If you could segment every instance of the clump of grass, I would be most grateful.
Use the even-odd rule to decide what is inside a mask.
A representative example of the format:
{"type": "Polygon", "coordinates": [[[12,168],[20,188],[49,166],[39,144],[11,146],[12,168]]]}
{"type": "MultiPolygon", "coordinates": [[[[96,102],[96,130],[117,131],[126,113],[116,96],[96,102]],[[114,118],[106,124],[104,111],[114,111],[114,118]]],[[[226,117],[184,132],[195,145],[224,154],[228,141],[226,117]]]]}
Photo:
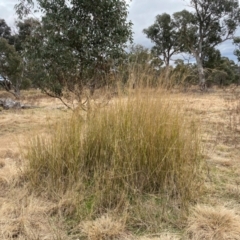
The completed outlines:
{"type": "Polygon", "coordinates": [[[180,240],[180,238],[172,234],[167,233],[163,234],[165,233],[162,234],[158,237],[144,237],[138,238],[135,240],[180,240]]]}
{"type": "Polygon", "coordinates": [[[231,131],[230,135],[229,133],[225,134],[227,135],[226,141],[237,147],[239,141],[240,123],[240,93],[239,89],[235,87],[236,88],[231,89],[230,87],[230,91],[228,95],[224,97],[227,104],[228,112],[228,117],[227,115],[228,123],[227,130],[229,130],[231,131]]]}
{"type": "Polygon", "coordinates": [[[5,166],[5,162],[1,160],[0,161],[0,169],[4,167],[5,166]]]}
{"type": "Polygon", "coordinates": [[[2,201],[0,207],[0,239],[8,240],[17,239],[22,240],[45,239],[69,239],[59,226],[57,232],[54,227],[58,225],[57,220],[53,219],[50,220],[46,217],[48,210],[53,203],[49,203],[44,201],[40,201],[32,196],[27,196],[28,192],[22,189],[15,189],[14,194],[10,194],[7,201],[2,201]],[[25,199],[23,203],[21,199],[25,199]],[[58,236],[62,235],[62,238],[58,237],[58,236]]]}
{"type": "Polygon", "coordinates": [[[28,161],[26,171],[31,186],[37,191],[47,193],[53,198],[71,190],[75,191],[73,198],[78,196],[79,206],[76,211],[78,218],[86,218],[90,216],[100,216],[110,209],[117,211],[129,209],[141,199],[149,200],[149,196],[157,196],[159,206],[164,206],[170,204],[176,204],[176,209],[186,209],[190,203],[198,198],[202,187],[201,175],[202,165],[201,149],[196,124],[182,113],[178,107],[163,97],[156,99],[142,94],[134,97],[123,98],[111,103],[106,107],[94,111],[84,117],[75,112],[70,119],[58,124],[50,136],[40,136],[32,140],[26,155],[28,161]]]}
{"type": "Polygon", "coordinates": [[[83,235],[87,236],[89,240],[107,240],[116,239],[114,240],[121,239],[126,239],[125,229],[125,225],[124,221],[117,220],[115,219],[111,216],[107,215],[104,215],[99,218],[98,218],[93,221],[88,221],[84,222],[79,226],[82,230],[83,235]]]}
{"type": "MultiPolygon", "coordinates": [[[[5,178],[1,176],[0,177],[0,191],[2,192],[6,191],[7,187],[8,189],[9,184],[8,180],[5,178]]],[[[1,193],[0,196],[2,195],[1,193]]]]}
{"type": "Polygon", "coordinates": [[[234,212],[223,207],[213,207],[197,205],[194,209],[191,216],[189,217],[187,233],[189,239],[199,240],[204,239],[215,239],[224,240],[233,239],[237,240],[240,239],[240,218],[234,212]]]}

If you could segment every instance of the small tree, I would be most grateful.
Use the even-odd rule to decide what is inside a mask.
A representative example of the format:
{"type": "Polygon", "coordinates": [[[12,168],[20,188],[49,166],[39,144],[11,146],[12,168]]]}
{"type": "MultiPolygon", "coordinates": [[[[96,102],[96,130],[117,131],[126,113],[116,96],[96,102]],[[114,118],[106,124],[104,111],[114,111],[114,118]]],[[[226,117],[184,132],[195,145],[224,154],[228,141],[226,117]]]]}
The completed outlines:
{"type": "MultiPolygon", "coordinates": [[[[127,22],[127,3],[123,0],[105,0],[97,2],[93,0],[83,0],[79,1],[73,0],[71,2],[59,0],[53,1],[46,1],[36,0],[38,7],[43,14],[41,25],[36,28],[28,42],[25,51],[26,58],[32,61],[32,67],[39,71],[39,75],[35,83],[44,91],[50,95],[61,99],[66,89],[73,93],[81,100],[82,91],[85,86],[93,88],[106,84],[106,75],[110,70],[112,61],[118,58],[124,51],[127,41],[131,39],[131,22],[127,22]]],[[[28,12],[31,7],[32,0],[21,0],[16,8],[20,17],[24,12],[28,12]]]]}
{"type": "Polygon", "coordinates": [[[173,55],[179,53],[181,48],[181,43],[180,45],[178,41],[179,35],[177,26],[174,21],[169,14],[165,13],[161,15],[157,15],[156,18],[155,23],[148,28],[143,30],[143,31],[147,36],[154,44],[152,51],[155,56],[157,56],[162,59],[165,64],[167,73],[165,78],[168,78],[169,72],[169,70],[170,60],[173,55]]]}
{"type": "Polygon", "coordinates": [[[199,83],[202,89],[204,89],[206,85],[206,77],[205,79],[203,64],[206,54],[209,50],[214,48],[221,43],[225,41],[233,38],[236,30],[239,25],[240,21],[240,17],[239,0],[191,0],[190,5],[194,10],[193,12],[189,12],[185,10],[175,13],[174,16],[175,21],[181,31],[180,32],[180,43],[184,44],[185,49],[193,55],[196,60],[198,70],[199,78],[199,83]]]}

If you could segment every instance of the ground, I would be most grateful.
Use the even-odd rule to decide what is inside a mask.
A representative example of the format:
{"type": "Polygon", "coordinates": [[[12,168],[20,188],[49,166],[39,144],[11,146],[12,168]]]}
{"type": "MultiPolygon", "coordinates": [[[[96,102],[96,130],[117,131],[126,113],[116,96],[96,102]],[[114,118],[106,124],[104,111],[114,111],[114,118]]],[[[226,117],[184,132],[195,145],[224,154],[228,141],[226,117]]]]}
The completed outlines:
{"type": "MultiPolygon", "coordinates": [[[[23,102],[39,107],[34,109],[0,111],[0,239],[71,239],[64,230],[61,223],[62,219],[51,219],[46,217],[49,211],[54,211],[55,206],[61,204],[64,206],[65,202],[54,203],[46,201],[28,192],[24,185],[24,178],[21,174],[24,164],[24,160],[22,154],[29,138],[35,135],[46,133],[46,127],[52,124],[71,113],[62,104],[59,100],[49,98],[37,91],[29,91],[23,93],[23,102]]],[[[204,155],[207,163],[205,178],[205,182],[206,190],[204,196],[199,200],[197,208],[190,214],[189,226],[187,226],[180,232],[168,232],[153,236],[149,235],[140,239],[180,239],[187,231],[191,232],[187,236],[192,239],[240,239],[238,238],[226,238],[222,235],[218,238],[209,238],[200,237],[194,235],[197,228],[197,220],[193,217],[204,209],[200,210],[201,206],[208,207],[220,214],[220,211],[227,211],[234,218],[238,219],[240,215],[240,89],[235,87],[222,89],[212,88],[206,94],[199,91],[191,90],[186,92],[174,91],[168,93],[169,97],[174,101],[181,102],[186,115],[194,116],[199,123],[204,151],[204,155]],[[194,230],[192,226],[196,225],[194,230]]],[[[236,225],[237,230],[240,232],[240,226],[236,225]]],[[[0,91],[0,97],[6,94],[0,91]]],[[[155,91],[156,99],[159,91],[155,91]]]]}

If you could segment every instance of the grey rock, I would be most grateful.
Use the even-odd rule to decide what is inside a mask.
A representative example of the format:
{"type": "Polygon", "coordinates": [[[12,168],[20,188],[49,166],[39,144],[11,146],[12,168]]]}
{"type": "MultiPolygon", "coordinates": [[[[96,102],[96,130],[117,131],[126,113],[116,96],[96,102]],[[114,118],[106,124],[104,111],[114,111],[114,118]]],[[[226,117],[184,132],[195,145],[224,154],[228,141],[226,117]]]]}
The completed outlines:
{"type": "Polygon", "coordinates": [[[5,99],[6,98],[0,98],[0,109],[3,108],[4,110],[15,109],[30,109],[39,108],[38,106],[24,105],[22,104],[18,101],[13,101],[13,100],[9,98],[5,99]]]}
{"type": "Polygon", "coordinates": [[[22,107],[21,103],[17,101],[13,101],[13,100],[9,98],[5,99],[1,98],[0,101],[0,107],[4,107],[2,108],[6,110],[11,109],[21,109],[22,107]]]}

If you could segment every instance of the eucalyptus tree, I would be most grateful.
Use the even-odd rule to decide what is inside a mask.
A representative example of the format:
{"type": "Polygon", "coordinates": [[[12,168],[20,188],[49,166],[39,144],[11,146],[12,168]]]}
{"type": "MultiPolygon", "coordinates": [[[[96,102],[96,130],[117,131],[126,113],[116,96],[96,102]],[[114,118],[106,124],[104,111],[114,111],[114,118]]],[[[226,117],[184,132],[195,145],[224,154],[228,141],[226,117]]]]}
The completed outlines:
{"type": "MultiPolygon", "coordinates": [[[[49,94],[57,97],[61,97],[65,89],[75,93],[80,99],[82,90],[85,86],[95,87],[106,83],[105,78],[111,67],[111,63],[125,52],[126,43],[132,40],[131,22],[127,22],[128,8],[126,0],[104,0],[100,1],[90,0],[58,0],[52,1],[36,0],[37,7],[42,15],[41,24],[35,28],[25,48],[25,53],[28,59],[35,60],[35,69],[39,69],[38,86],[49,94]]],[[[33,10],[33,0],[20,0],[18,4],[15,6],[17,14],[22,17],[33,10]]]]}
{"type": "Polygon", "coordinates": [[[28,43],[28,41],[33,35],[36,28],[40,26],[40,24],[39,20],[32,18],[28,18],[21,21],[22,20],[16,21],[17,35],[16,33],[14,37],[15,39],[15,44],[16,51],[21,52],[23,52],[25,47],[28,43]]]}
{"type": "Polygon", "coordinates": [[[22,67],[22,60],[18,53],[16,51],[14,47],[15,46],[10,45],[6,39],[1,37],[0,38],[0,75],[3,77],[5,84],[3,84],[5,90],[11,92],[14,96],[18,98],[20,95],[20,89],[21,83],[22,77],[21,79],[22,67]],[[11,85],[13,89],[13,92],[8,83],[12,82],[10,83],[13,83],[11,85]]]}
{"type": "Polygon", "coordinates": [[[209,50],[205,52],[203,62],[203,66],[204,68],[213,69],[218,67],[220,62],[221,62],[221,56],[222,58],[220,50],[213,48],[209,48],[211,49],[207,49],[209,50]]]}
{"type": "Polygon", "coordinates": [[[11,28],[9,27],[4,19],[0,19],[0,36],[1,38],[5,38],[8,42],[9,44],[13,45],[14,43],[14,39],[12,35],[11,28]]]}
{"type": "Polygon", "coordinates": [[[9,39],[11,36],[11,28],[7,25],[5,20],[4,19],[0,19],[0,37],[7,39],[9,39]]]}
{"type": "Polygon", "coordinates": [[[166,67],[167,71],[167,76],[168,76],[170,61],[173,55],[179,53],[182,47],[178,40],[179,38],[179,30],[174,20],[169,14],[165,13],[158,15],[157,14],[154,24],[147,28],[143,30],[143,31],[146,35],[154,44],[152,48],[152,52],[154,55],[159,57],[164,63],[166,67]]]}
{"type": "Polygon", "coordinates": [[[208,75],[208,81],[211,85],[211,83],[217,84],[221,86],[225,86],[230,84],[234,84],[238,83],[239,78],[239,74],[238,67],[233,60],[228,59],[230,58],[225,57],[221,57],[220,62],[219,60],[217,64],[215,67],[208,75]]]}
{"type": "Polygon", "coordinates": [[[199,84],[203,90],[206,86],[206,81],[203,64],[206,54],[213,49],[218,45],[229,39],[233,39],[235,33],[240,22],[240,17],[239,0],[191,0],[190,5],[194,10],[191,12],[184,10],[180,12],[174,13],[175,22],[180,30],[180,37],[179,42],[184,45],[185,49],[194,56],[197,65],[199,77],[199,84]]]}

